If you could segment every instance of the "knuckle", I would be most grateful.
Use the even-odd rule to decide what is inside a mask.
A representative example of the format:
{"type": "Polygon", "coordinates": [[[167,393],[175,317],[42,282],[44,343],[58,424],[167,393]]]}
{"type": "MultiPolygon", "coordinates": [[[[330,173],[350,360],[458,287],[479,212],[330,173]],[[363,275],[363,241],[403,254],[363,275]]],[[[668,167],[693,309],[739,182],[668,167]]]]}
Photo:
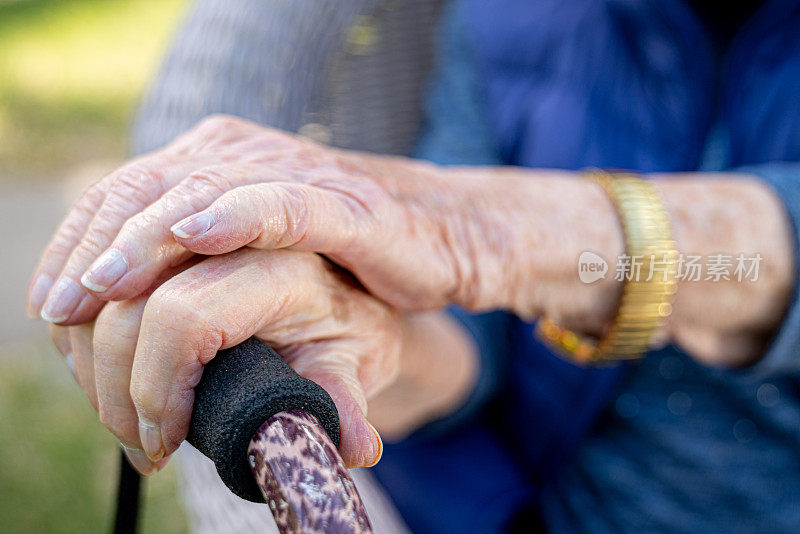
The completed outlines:
{"type": "Polygon", "coordinates": [[[90,186],[83,194],[78,202],[74,205],[74,210],[85,215],[91,215],[95,209],[101,205],[105,197],[106,193],[104,186],[100,181],[90,186]]]}
{"type": "MultiPolygon", "coordinates": [[[[220,215],[233,218],[237,220],[247,217],[253,214],[253,210],[256,209],[263,211],[261,199],[257,197],[258,191],[251,185],[234,188],[219,196],[213,204],[213,209],[220,215]]],[[[263,216],[258,218],[263,221],[263,216]]]]}
{"type": "Polygon", "coordinates": [[[64,257],[68,257],[74,248],[74,243],[80,240],[81,237],[75,225],[67,221],[53,238],[48,246],[47,251],[48,254],[64,257]]]}
{"type": "MultiPolygon", "coordinates": [[[[236,117],[225,115],[211,115],[201,120],[187,135],[181,144],[183,154],[197,154],[201,152],[233,153],[242,152],[247,153],[246,148],[253,148],[250,144],[256,139],[263,127],[236,117]]],[[[238,154],[239,159],[242,159],[243,154],[238,154]]]]}
{"type": "Polygon", "coordinates": [[[223,114],[213,114],[205,117],[199,121],[193,131],[202,137],[208,137],[212,138],[225,137],[232,132],[236,132],[249,125],[247,121],[234,116],[223,114]]]}
{"type": "Polygon", "coordinates": [[[212,326],[212,322],[205,311],[207,307],[198,302],[191,291],[174,291],[161,286],[152,295],[146,305],[142,322],[143,327],[155,328],[161,336],[169,337],[170,345],[177,348],[184,355],[191,355],[187,361],[182,363],[190,364],[199,360],[203,363],[211,359],[222,345],[226,336],[212,326]]]}
{"type": "Polygon", "coordinates": [[[76,259],[83,263],[89,263],[107,248],[113,241],[114,236],[101,226],[97,226],[88,231],[73,252],[76,259]]]}
{"type": "Polygon", "coordinates": [[[311,159],[295,158],[295,156],[301,153],[310,154],[308,150],[303,151],[302,149],[308,146],[309,140],[299,140],[297,136],[291,133],[281,130],[267,127],[263,127],[260,131],[258,137],[255,141],[256,146],[268,149],[267,154],[267,159],[281,159],[290,161],[294,160],[306,163],[311,159]]]}
{"type": "Polygon", "coordinates": [[[128,207],[132,201],[140,205],[148,205],[154,196],[159,196],[164,192],[165,184],[165,177],[164,173],[153,168],[146,166],[139,162],[133,162],[120,169],[115,175],[111,189],[108,196],[122,201],[128,207]]]}
{"type": "Polygon", "coordinates": [[[93,343],[96,354],[106,353],[110,350],[119,346],[121,338],[126,339],[131,335],[135,341],[135,336],[138,335],[137,329],[131,329],[122,311],[128,305],[128,301],[109,301],[98,314],[95,321],[93,343]]]}
{"type": "MultiPolygon", "coordinates": [[[[63,256],[68,256],[74,248],[83,238],[85,227],[83,227],[81,222],[85,217],[77,213],[77,217],[68,216],[61,225],[48,246],[48,253],[63,256]]],[[[74,212],[86,210],[86,219],[93,215],[88,206],[82,206],[79,204],[74,208],[74,212]]]]}
{"type": "Polygon", "coordinates": [[[200,120],[198,124],[198,128],[212,128],[216,129],[227,126],[233,126],[242,122],[241,120],[233,116],[222,113],[215,113],[207,116],[200,120]]]}
{"type": "MultiPolygon", "coordinates": [[[[258,239],[279,248],[300,244],[306,240],[308,234],[311,199],[308,188],[289,184],[275,184],[270,192],[258,191],[258,203],[263,216],[258,219],[265,221],[283,220],[281,224],[276,227],[265,227],[271,232],[262,232],[258,239]]],[[[254,191],[247,188],[240,188],[235,191],[235,203],[239,209],[249,200],[254,191]]]]}
{"type": "Polygon", "coordinates": [[[124,222],[120,230],[118,238],[123,241],[132,241],[138,243],[142,241],[142,234],[147,234],[156,233],[167,227],[158,215],[148,210],[145,210],[136,214],[124,222]]]}
{"type": "Polygon", "coordinates": [[[214,166],[201,169],[192,173],[182,182],[182,186],[193,193],[200,194],[204,196],[203,200],[210,200],[218,197],[234,188],[233,181],[229,175],[230,169],[224,166],[214,166]]]}
{"type": "Polygon", "coordinates": [[[311,202],[309,190],[307,187],[284,187],[285,194],[282,197],[282,208],[284,211],[286,219],[286,237],[293,242],[298,242],[305,238],[308,229],[309,209],[311,202]]]}
{"type": "Polygon", "coordinates": [[[257,197],[259,201],[262,200],[254,195],[257,191],[251,187],[253,186],[246,186],[233,189],[224,194],[220,199],[220,206],[231,213],[241,213],[241,210],[247,208],[250,204],[251,206],[257,197]]]}
{"type": "Polygon", "coordinates": [[[150,324],[156,324],[164,328],[180,331],[190,331],[203,322],[203,313],[186,292],[177,292],[165,286],[160,286],[152,295],[146,304],[143,322],[150,324]]]}

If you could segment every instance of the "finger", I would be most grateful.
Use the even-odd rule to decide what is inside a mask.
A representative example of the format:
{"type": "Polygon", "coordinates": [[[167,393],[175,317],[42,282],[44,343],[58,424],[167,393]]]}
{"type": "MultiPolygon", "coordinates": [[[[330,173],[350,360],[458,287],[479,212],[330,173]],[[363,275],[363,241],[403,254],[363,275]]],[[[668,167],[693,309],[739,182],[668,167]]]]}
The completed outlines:
{"type": "Polygon", "coordinates": [[[70,338],[78,382],[81,387],[84,391],[92,407],[97,411],[97,394],[95,386],[93,354],[92,342],[93,330],[93,324],[84,324],[75,326],[69,328],[70,338]]]}
{"type": "Polygon", "coordinates": [[[81,278],[81,284],[102,299],[121,300],[133,297],[149,286],[160,272],[185,258],[187,250],[175,241],[170,228],[178,221],[205,208],[229,190],[243,184],[267,181],[275,178],[272,168],[255,165],[221,165],[203,169],[193,172],[151,205],[125,222],[112,244],[89,268],[81,278]]]}
{"type": "Polygon", "coordinates": [[[102,180],[87,190],[73,207],[59,227],[48,245],[45,249],[30,281],[28,293],[28,315],[32,317],[39,317],[45,300],[53,285],[55,279],[63,267],[72,251],[79,242],[104,199],[108,181],[102,180]]]}
{"type": "Polygon", "coordinates": [[[47,321],[68,324],[76,324],[93,318],[102,306],[88,298],[84,288],[76,284],[81,276],[102,251],[106,249],[125,221],[149,205],[192,171],[236,153],[257,153],[291,144],[292,136],[233,117],[218,115],[208,117],[163,149],[132,161],[99,182],[97,187],[93,187],[70,213],[37,267],[30,286],[29,313],[43,316],[47,321]]]}
{"type": "Polygon", "coordinates": [[[98,403],[98,414],[101,421],[120,441],[124,446],[141,449],[138,432],[138,417],[129,393],[131,373],[141,319],[147,298],[140,297],[132,300],[116,303],[111,303],[101,311],[95,323],[95,333],[93,342],[94,354],[94,372],[98,403]]]}
{"type": "MultiPolygon", "coordinates": [[[[302,338],[316,335],[327,340],[342,335],[333,313],[328,287],[330,283],[317,256],[276,251],[269,253],[252,250],[244,250],[222,257],[210,258],[168,281],[153,294],[145,309],[132,371],[131,395],[138,412],[142,445],[150,458],[155,460],[176,449],[187,433],[193,401],[193,388],[200,379],[203,365],[215,356],[218,350],[238,344],[270,324],[273,331],[284,332],[282,342],[294,333],[302,338]]],[[[278,333],[261,338],[269,341],[279,338],[278,333]]],[[[351,410],[350,406],[342,406],[345,411],[351,410]]]]}
{"type": "Polygon", "coordinates": [[[357,190],[362,197],[369,197],[369,201],[354,197],[352,193],[307,184],[279,182],[249,185],[236,188],[223,195],[206,209],[178,222],[172,229],[176,241],[194,252],[210,255],[225,253],[246,246],[263,249],[291,248],[324,253],[335,253],[357,244],[370,241],[366,234],[376,225],[373,213],[381,213],[391,218],[391,209],[378,188],[366,189],[369,185],[360,184],[357,190]]]}
{"type": "MultiPolygon", "coordinates": [[[[176,161],[174,156],[160,152],[131,162],[105,179],[108,188],[102,203],[97,209],[85,232],[74,246],[67,253],[67,258],[60,273],[51,275],[55,280],[41,309],[41,317],[49,322],[67,325],[78,324],[93,319],[102,307],[102,301],[91,295],[80,283],[81,276],[102,251],[108,247],[126,220],[148,206],[180,179],[205,162],[201,159],[176,161]]],[[[59,262],[46,258],[54,265],[59,262]]]]}
{"type": "Polygon", "coordinates": [[[339,450],[346,465],[350,468],[371,467],[379,461],[383,451],[383,444],[379,434],[367,419],[367,399],[362,383],[358,379],[359,358],[351,352],[346,343],[334,341],[302,346],[298,352],[287,350],[283,354],[291,354],[290,364],[299,374],[315,382],[328,392],[337,407],[341,427],[339,450]]]}
{"type": "Polygon", "coordinates": [[[147,300],[154,289],[178,272],[195,264],[191,261],[182,266],[167,270],[156,281],[154,286],[140,296],[126,301],[109,303],[100,313],[95,322],[93,345],[94,353],[95,379],[97,394],[98,412],[100,420],[119,440],[129,462],[142,475],[150,475],[161,469],[168,462],[168,456],[153,464],[141,448],[138,429],[138,417],[129,393],[131,370],[143,311],[147,300]]]}
{"type": "Polygon", "coordinates": [[[127,447],[121,444],[123,451],[131,466],[142,475],[149,476],[159,471],[167,464],[171,457],[172,456],[167,456],[156,462],[151,462],[145,453],[140,449],[127,447]]]}
{"type": "Polygon", "coordinates": [[[167,463],[165,458],[155,463],[151,462],[142,449],[138,431],[138,418],[129,392],[131,369],[142,315],[147,297],[140,297],[132,300],[116,303],[111,303],[100,312],[96,321],[93,344],[95,379],[97,395],[98,413],[101,423],[118,438],[130,463],[141,475],[152,475],[167,463]]]}
{"type": "Polygon", "coordinates": [[[176,449],[187,433],[193,400],[193,388],[200,379],[202,368],[223,346],[232,346],[250,337],[280,304],[276,288],[283,284],[278,280],[269,282],[264,275],[270,268],[265,264],[266,254],[256,257],[253,250],[221,257],[210,258],[166,282],[153,293],[145,308],[132,371],[130,392],[138,413],[140,437],[144,449],[153,462],[176,449]]]}
{"type": "Polygon", "coordinates": [[[75,366],[74,359],[70,337],[69,327],[63,327],[55,325],[50,325],[49,331],[52,340],[57,349],[65,359],[65,362],[77,383],[78,379],[77,372],[75,366]]]}

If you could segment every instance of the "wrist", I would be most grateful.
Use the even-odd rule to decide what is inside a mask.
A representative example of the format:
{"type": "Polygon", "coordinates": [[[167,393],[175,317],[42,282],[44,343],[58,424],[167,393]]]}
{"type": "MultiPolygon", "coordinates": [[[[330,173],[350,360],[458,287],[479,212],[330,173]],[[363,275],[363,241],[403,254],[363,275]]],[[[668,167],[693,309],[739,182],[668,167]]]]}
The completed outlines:
{"type": "Polygon", "coordinates": [[[571,173],[567,176],[555,176],[532,188],[530,195],[538,199],[535,209],[527,211],[527,226],[544,229],[534,243],[526,233],[520,237],[529,241],[521,247],[532,252],[532,264],[527,273],[519,273],[527,279],[522,285],[530,302],[538,303],[539,308],[537,316],[545,316],[581,333],[600,336],[615,317],[623,285],[615,276],[615,267],[618,257],[625,253],[626,247],[619,215],[611,199],[598,183],[584,178],[579,173],[571,173]],[[588,260],[603,274],[595,280],[581,278],[580,263],[588,260]]]}
{"type": "Polygon", "coordinates": [[[464,270],[472,275],[460,278],[467,283],[461,289],[458,303],[471,309],[507,309],[522,317],[530,319],[545,315],[586,333],[599,333],[613,317],[622,285],[614,280],[613,267],[618,256],[624,252],[624,241],[618,216],[611,201],[599,185],[566,171],[538,171],[516,168],[468,170],[469,176],[458,176],[459,183],[467,183],[470,199],[455,225],[463,229],[460,234],[473,236],[481,243],[468,245],[477,252],[462,255],[473,262],[464,270]],[[579,258],[584,251],[594,252],[609,265],[605,277],[591,284],[582,283],[578,275],[579,258]]]}

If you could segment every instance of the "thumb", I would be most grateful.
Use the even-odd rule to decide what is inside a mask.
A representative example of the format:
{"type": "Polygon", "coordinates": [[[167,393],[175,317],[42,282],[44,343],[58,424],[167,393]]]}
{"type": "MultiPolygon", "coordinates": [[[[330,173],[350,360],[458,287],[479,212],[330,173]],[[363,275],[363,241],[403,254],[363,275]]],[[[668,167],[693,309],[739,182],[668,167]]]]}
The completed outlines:
{"type": "Polygon", "coordinates": [[[317,383],[330,395],[336,406],[340,420],[340,438],[339,451],[348,468],[371,467],[380,460],[383,450],[383,443],[377,431],[366,418],[366,396],[363,388],[357,377],[356,366],[338,357],[329,359],[330,352],[326,351],[325,362],[315,358],[301,358],[291,362],[292,367],[302,376],[317,383]]]}
{"type": "Polygon", "coordinates": [[[297,250],[330,252],[345,248],[363,225],[358,223],[356,212],[343,198],[323,189],[305,184],[277,182],[268,182],[237,187],[222,195],[206,209],[183,219],[170,228],[176,241],[191,251],[206,255],[216,255],[225,253],[247,246],[259,249],[274,249],[291,247],[297,250]]]}

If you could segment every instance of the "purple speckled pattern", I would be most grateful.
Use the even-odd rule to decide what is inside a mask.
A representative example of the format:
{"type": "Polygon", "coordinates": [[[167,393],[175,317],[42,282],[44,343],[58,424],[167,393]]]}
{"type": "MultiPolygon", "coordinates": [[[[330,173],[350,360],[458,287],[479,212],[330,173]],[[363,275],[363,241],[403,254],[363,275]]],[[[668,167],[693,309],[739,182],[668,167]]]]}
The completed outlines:
{"type": "Polygon", "coordinates": [[[281,533],[373,533],[362,502],[349,473],[334,445],[315,417],[303,411],[286,411],[277,414],[266,421],[255,434],[248,447],[248,459],[257,483],[281,533]]]}

